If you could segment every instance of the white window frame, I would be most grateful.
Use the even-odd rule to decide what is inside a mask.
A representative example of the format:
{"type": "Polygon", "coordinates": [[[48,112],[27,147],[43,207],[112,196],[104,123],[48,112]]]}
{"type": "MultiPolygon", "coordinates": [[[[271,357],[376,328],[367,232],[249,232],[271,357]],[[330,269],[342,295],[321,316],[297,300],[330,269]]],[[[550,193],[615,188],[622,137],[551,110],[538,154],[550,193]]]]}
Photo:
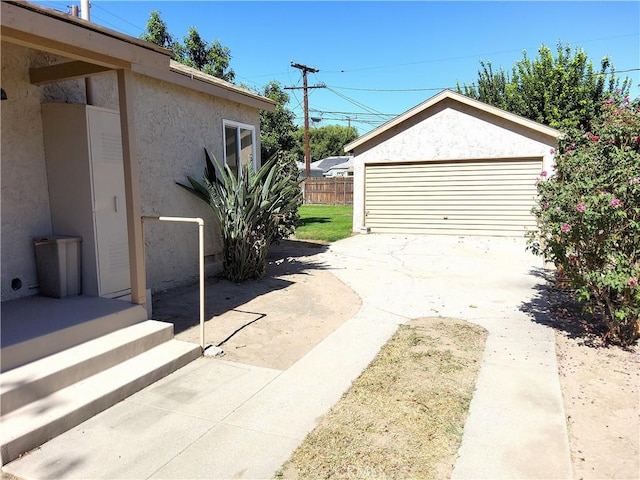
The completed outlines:
{"type": "MultiPolygon", "coordinates": [[[[227,141],[226,132],[228,127],[235,128],[236,134],[236,145],[241,145],[241,131],[242,129],[251,131],[252,151],[251,150],[252,162],[252,166],[255,172],[258,168],[256,150],[256,129],[255,125],[243,123],[235,121],[223,119],[222,133],[223,143],[223,153],[224,165],[227,165],[227,147],[226,149],[227,141]]],[[[239,162],[241,163],[241,152],[237,151],[236,154],[239,162]]],[[[237,170],[241,173],[242,167],[237,170]]]]}

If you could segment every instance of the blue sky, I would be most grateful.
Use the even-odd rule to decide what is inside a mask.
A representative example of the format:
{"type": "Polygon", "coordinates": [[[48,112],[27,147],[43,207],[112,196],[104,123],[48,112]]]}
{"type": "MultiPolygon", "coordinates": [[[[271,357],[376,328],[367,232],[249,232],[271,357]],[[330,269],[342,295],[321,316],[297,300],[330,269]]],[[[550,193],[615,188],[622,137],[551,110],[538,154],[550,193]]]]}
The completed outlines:
{"type": "MultiPolygon", "coordinates": [[[[445,2],[339,1],[257,1],[136,1],[92,0],[91,21],[136,37],[142,33],[151,10],[158,9],[173,35],[181,39],[190,26],[195,26],[206,41],[217,39],[231,50],[231,66],[236,74],[236,81],[259,89],[273,79],[288,87],[302,85],[300,71],[289,66],[292,61],[320,69],[318,73],[309,75],[309,85],[326,84],[328,88],[310,90],[311,117],[321,120],[313,125],[352,124],[362,135],[393,115],[402,113],[446,88],[455,88],[456,82],[471,83],[476,80],[480,60],[491,61],[494,66],[509,70],[526,49],[529,57],[535,57],[541,44],[554,48],[558,41],[584,49],[598,69],[601,57],[609,56],[621,78],[628,75],[632,80],[632,97],[640,96],[640,1],[619,2],[449,1],[445,2]]],[[[303,116],[301,90],[290,90],[292,107],[301,125],[303,116]]],[[[80,0],[44,1],[34,3],[64,11],[80,0]]]]}

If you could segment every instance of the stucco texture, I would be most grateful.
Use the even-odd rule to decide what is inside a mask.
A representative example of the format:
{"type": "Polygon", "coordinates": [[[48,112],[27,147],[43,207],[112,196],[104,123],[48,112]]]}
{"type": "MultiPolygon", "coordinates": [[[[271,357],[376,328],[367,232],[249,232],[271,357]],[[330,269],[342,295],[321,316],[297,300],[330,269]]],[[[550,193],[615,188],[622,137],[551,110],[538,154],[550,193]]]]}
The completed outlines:
{"type": "Polygon", "coordinates": [[[542,158],[542,169],[552,170],[553,162],[552,148],[556,146],[555,139],[488,113],[452,100],[446,99],[395,127],[382,133],[354,150],[354,231],[360,230],[364,225],[364,188],[365,168],[366,164],[440,161],[466,159],[531,158],[542,158]]]}
{"type": "MultiPolygon", "coordinates": [[[[209,274],[220,270],[222,246],[217,225],[210,207],[175,183],[187,183],[187,175],[202,180],[205,164],[205,148],[221,162],[223,158],[223,118],[259,126],[259,112],[237,104],[140,75],[135,75],[135,117],[143,215],[154,216],[177,216],[202,217],[205,221],[205,251],[209,274]]],[[[145,230],[148,286],[156,290],[169,287],[197,277],[198,261],[197,227],[193,225],[160,223],[146,223],[145,230]]]]}
{"type": "MultiPolygon", "coordinates": [[[[221,161],[223,157],[223,119],[254,125],[259,133],[259,110],[135,73],[133,87],[137,161],[139,169],[142,215],[161,216],[201,217],[205,219],[205,251],[208,275],[221,270],[221,242],[212,211],[203,202],[179,187],[175,182],[186,182],[187,174],[201,180],[204,169],[204,147],[221,161]]],[[[2,43],[2,84],[9,97],[2,105],[2,301],[37,293],[37,278],[33,237],[64,232],[52,232],[40,107],[41,102],[86,103],[85,80],[65,81],[40,87],[29,84],[29,68],[70,60],[2,43]],[[12,278],[20,278],[24,286],[19,290],[11,290],[12,278]]],[[[196,281],[198,272],[198,245],[196,224],[145,223],[147,288],[158,290],[196,281]]],[[[117,77],[113,72],[91,78],[94,106],[119,110],[117,77]]],[[[255,148],[260,152],[259,137],[255,148]]]]}
{"type": "Polygon", "coordinates": [[[33,238],[37,236],[52,235],[52,229],[44,151],[40,104],[47,101],[70,101],[83,102],[84,98],[78,81],[70,81],[44,87],[30,85],[28,68],[57,63],[65,59],[2,42],[2,86],[8,97],[0,106],[1,118],[0,130],[1,146],[1,289],[2,301],[13,299],[37,293],[38,282],[33,238]],[[21,289],[12,289],[12,279],[20,279],[21,289]]]}
{"type": "MultiPolygon", "coordinates": [[[[202,217],[205,221],[205,242],[206,272],[210,275],[221,271],[222,249],[219,231],[212,212],[202,201],[178,186],[176,182],[187,183],[187,175],[200,180],[204,172],[205,163],[204,148],[221,162],[223,158],[223,119],[255,125],[258,132],[259,111],[242,105],[139,74],[134,74],[134,113],[136,133],[137,160],[139,168],[142,216],[157,216],[202,217]]],[[[196,224],[179,224],[164,222],[145,222],[145,242],[147,287],[156,291],[195,281],[198,273],[198,238],[196,224]]],[[[118,96],[116,74],[110,73],[92,78],[94,104],[107,108],[118,109],[118,96]]]]}

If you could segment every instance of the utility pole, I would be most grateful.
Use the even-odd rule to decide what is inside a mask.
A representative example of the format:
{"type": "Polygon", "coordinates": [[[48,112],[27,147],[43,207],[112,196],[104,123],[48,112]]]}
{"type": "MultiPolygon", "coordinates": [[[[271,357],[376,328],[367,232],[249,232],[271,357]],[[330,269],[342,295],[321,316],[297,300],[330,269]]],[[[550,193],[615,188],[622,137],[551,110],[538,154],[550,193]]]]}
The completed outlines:
{"type": "MultiPolygon", "coordinates": [[[[320,71],[318,69],[297,63],[291,62],[291,67],[302,70],[303,80],[304,102],[304,132],[305,164],[306,178],[310,178],[310,157],[309,134],[308,96],[308,88],[324,88],[326,85],[321,85],[309,87],[307,83],[307,72],[316,73],[320,71]]],[[[288,87],[288,89],[293,89],[296,87],[288,87]]]]}

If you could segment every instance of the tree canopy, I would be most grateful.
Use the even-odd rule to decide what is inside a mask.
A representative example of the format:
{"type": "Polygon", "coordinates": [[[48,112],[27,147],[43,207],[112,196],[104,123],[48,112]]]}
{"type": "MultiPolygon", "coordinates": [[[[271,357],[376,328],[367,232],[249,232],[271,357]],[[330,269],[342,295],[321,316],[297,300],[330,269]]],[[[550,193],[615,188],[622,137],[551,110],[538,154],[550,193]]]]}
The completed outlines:
{"type": "MultiPolygon", "coordinates": [[[[341,156],[345,155],[344,146],[358,137],[356,127],[336,125],[328,125],[317,128],[311,128],[309,132],[310,153],[311,161],[315,161],[332,156],[341,156]]],[[[297,128],[295,133],[296,145],[293,150],[299,158],[304,159],[304,128],[297,128]]]]}
{"type": "Polygon", "coordinates": [[[286,107],[290,97],[283,89],[279,82],[275,81],[271,81],[258,93],[276,102],[276,107],[274,112],[270,112],[265,110],[261,111],[261,154],[263,159],[270,158],[278,152],[289,152],[294,148],[295,144],[294,134],[296,130],[294,123],[295,113],[286,107]]]}
{"type": "Polygon", "coordinates": [[[539,49],[537,58],[530,59],[524,51],[522,59],[516,62],[509,73],[502,68],[495,72],[491,62],[481,61],[477,81],[471,84],[457,85],[458,92],[514,113],[558,129],[565,130],[583,125],[588,128],[593,120],[601,114],[603,102],[617,91],[625,95],[629,93],[630,81],[627,77],[621,84],[608,57],[601,59],[599,71],[595,69],[592,62],[582,49],[572,50],[570,46],[558,43],[555,54],[543,44],[539,49]]]}
{"type": "Polygon", "coordinates": [[[229,48],[220,44],[217,39],[209,43],[203,40],[195,27],[190,27],[181,44],[169,31],[166,22],[162,19],[159,11],[152,10],[144,32],[141,36],[142,39],[171,50],[173,59],[177,61],[232,83],[235,79],[235,73],[230,67],[231,54],[229,48]]]}

